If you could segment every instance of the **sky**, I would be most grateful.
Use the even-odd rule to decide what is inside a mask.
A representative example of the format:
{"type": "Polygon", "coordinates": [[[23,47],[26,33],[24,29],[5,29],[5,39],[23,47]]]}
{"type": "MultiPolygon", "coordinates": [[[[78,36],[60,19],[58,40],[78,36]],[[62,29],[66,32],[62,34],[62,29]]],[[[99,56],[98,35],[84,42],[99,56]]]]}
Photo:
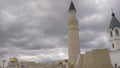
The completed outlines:
{"type": "MultiPolygon", "coordinates": [[[[43,62],[47,62],[56,61],[69,58],[68,57],[68,48],[67,37],[68,39],[67,31],[68,11],[70,3],[71,0],[0,0],[0,62],[1,64],[3,59],[4,59],[8,61],[10,57],[16,56],[19,60],[20,61],[30,61],[43,62]]],[[[120,8],[119,6],[120,0],[73,0],[75,6],[77,11],[76,15],[79,22],[79,26],[80,46],[81,52],[88,51],[92,49],[96,49],[109,48],[109,44],[107,34],[107,30],[109,26],[111,19],[111,12],[112,14],[111,8],[113,8],[114,13],[115,13],[118,20],[120,20],[120,8]]]]}

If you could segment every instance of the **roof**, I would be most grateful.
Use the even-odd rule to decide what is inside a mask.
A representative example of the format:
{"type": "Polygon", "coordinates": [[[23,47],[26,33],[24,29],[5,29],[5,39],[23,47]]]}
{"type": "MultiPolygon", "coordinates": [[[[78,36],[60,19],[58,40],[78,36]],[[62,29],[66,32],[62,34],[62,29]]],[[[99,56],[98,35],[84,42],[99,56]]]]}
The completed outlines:
{"type": "Polygon", "coordinates": [[[68,11],[73,10],[77,11],[76,10],[76,9],[73,3],[73,2],[72,0],[68,11]]]}
{"type": "Polygon", "coordinates": [[[114,13],[112,13],[112,17],[111,22],[109,28],[110,29],[114,29],[116,27],[120,28],[120,23],[117,18],[116,18],[114,13]]]}

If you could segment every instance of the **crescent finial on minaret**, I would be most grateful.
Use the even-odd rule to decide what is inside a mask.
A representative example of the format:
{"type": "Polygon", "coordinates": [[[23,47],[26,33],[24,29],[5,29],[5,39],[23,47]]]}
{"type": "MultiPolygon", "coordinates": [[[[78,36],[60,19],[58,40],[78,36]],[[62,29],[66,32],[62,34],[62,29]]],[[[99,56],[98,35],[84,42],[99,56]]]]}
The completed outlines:
{"type": "Polygon", "coordinates": [[[111,8],[112,12],[112,16],[115,16],[115,14],[113,10],[113,8],[111,8]]]}

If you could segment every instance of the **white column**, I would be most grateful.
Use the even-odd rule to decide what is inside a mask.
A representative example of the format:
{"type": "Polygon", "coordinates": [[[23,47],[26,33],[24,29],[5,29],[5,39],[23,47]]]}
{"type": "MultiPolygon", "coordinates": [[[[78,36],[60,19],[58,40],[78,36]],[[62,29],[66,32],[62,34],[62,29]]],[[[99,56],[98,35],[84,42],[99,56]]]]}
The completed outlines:
{"type": "Polygon", "coordinates": [[[68,48],[69,52],[68,50],[69,54],[69,62],[72,62],[70,63],[75,64],[78,56],[79,53],[80,55],[80,44],[79,35],[78,22],[76,18],[76,11],[74,10],[70,10],[69,13],[68,27],[68,48]]]}

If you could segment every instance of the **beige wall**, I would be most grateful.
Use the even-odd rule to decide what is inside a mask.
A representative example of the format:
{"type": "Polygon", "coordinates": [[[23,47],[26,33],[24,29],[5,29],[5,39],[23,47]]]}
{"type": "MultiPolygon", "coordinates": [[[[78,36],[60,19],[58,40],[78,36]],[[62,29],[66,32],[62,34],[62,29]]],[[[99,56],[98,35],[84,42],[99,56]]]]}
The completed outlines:
{"type": "Polygon", "coordinates": [[[113,67],[110,60],[109,51],[106,49],[98,49],[96,50],[90,51],[83,55],[83,63],[82,68],[113,68],[113,67]]]}
{"type": "Polygon", "coordinates": [[[78,56],[79,53],[80,55],[80,44],[79,35],[78,22],[76,18],[76,12],[73,10],[72,9],[70,13],[69,11],[68,27],[68,51],[69,55],[68,53],[69,57],[69,62],[73,64],[75,64],[78,56]]]}

